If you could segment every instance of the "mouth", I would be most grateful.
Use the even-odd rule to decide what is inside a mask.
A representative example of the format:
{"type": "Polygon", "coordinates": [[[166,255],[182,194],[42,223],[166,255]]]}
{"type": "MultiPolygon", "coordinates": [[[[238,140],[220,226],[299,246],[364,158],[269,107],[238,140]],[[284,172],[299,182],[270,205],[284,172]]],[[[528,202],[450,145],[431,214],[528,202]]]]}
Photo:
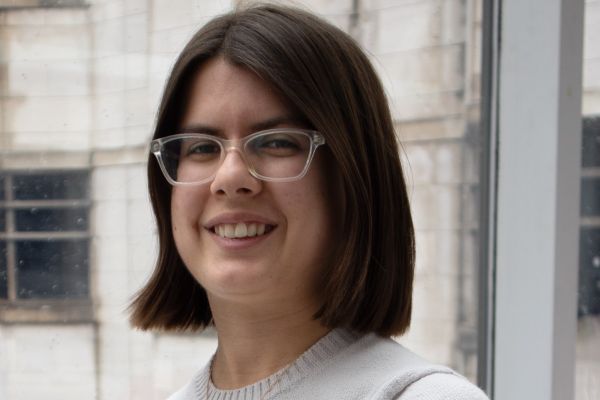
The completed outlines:
{"type": "Polygon", "coordinates": [[[262,236],[269,233],[275,229],[275,225],[251,222],[249,223],[240,222],[236,223],[227,223],[214,225],[208,229],[210,232],[223,238],[234,239],[241,239],[262,236]]]}

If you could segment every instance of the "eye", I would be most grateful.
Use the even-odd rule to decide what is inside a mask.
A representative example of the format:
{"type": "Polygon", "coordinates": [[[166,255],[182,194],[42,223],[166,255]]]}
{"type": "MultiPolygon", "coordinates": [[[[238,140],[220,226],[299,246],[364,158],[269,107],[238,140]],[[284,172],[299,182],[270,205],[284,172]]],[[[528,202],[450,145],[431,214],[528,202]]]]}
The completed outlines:
{"type": "Polygon", "coordinates": [[[219,155],[221,150],[219,144],[214,141],[207,139],[195,140],[190,140],[182,146],[182,155],[185,157],[204,159],[214,158],[214,157],[219,155]]]}
{"type": "Polygon", "coordinates": [[[277,133],[275,134],[265,135],[257,138],[250,143],[250,148],[256,153],[262,155],[268,155],[281,157],[292,156],[297,154],[303,151],[302,140],[298,135],[281,133],[277,133]]]}

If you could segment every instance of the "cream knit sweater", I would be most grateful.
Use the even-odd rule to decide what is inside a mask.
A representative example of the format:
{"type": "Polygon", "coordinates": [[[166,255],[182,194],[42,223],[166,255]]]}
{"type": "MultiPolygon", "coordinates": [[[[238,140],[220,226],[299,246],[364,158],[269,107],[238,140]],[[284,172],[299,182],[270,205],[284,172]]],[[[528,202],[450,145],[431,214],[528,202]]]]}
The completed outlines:
{"type": "Polygon", "coordinates": [[[484,393],[465,379],[448,368],[428,363],[392,340],[383,338],[373,334],[362,335],[343,329],[335,329],[316,343],[290,365],[270,376],[254,384],[235,390],[218,390],[209,379],[210,364],[206,366],[186,385],[167,400],[205,400],[208,392],[208,400],[264,400],[268,399],[285,400],[360,400],[364,399],[381,400],[387,399],[412,400],[489,400],[484,393]]]}

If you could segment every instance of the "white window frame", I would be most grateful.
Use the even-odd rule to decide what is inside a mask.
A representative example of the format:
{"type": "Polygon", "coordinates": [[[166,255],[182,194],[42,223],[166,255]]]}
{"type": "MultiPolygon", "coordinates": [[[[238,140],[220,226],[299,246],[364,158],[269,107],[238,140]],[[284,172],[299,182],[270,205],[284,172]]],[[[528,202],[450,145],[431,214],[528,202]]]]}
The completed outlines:
{"type": "Polygon", "coordinates": [[[494,123],[497,141],[497,176],[494,270],[495,276],[495,314],[493,320],[493,388],[491,392],[494,400],[561,400],[574,398],[574,387],[578,262],[581,155],[581,119],[583,24],[584,0],[503,0],[500,4],[501,22],[499,26],[500,46],[497,65],[496,117],[494,123]]]}

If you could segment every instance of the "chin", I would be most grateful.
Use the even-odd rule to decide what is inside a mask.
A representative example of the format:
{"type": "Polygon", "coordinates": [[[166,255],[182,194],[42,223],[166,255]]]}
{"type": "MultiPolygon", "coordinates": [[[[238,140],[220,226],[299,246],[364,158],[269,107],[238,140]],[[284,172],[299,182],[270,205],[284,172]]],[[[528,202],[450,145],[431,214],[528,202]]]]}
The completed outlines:
{"type": "Polygon", "coordinates": [[[210,292],[220,296],[234,295],[253,294],[259,293],[263,290],[272,285],[268,283],[270,274],[265,270],[261,268],[257,268],[247,263],[233,262],[220,262],[211,265],[218,265],[218,269],[208,271],[202,275],[203,277],[200,282],[207,292],[210,292]]]}

